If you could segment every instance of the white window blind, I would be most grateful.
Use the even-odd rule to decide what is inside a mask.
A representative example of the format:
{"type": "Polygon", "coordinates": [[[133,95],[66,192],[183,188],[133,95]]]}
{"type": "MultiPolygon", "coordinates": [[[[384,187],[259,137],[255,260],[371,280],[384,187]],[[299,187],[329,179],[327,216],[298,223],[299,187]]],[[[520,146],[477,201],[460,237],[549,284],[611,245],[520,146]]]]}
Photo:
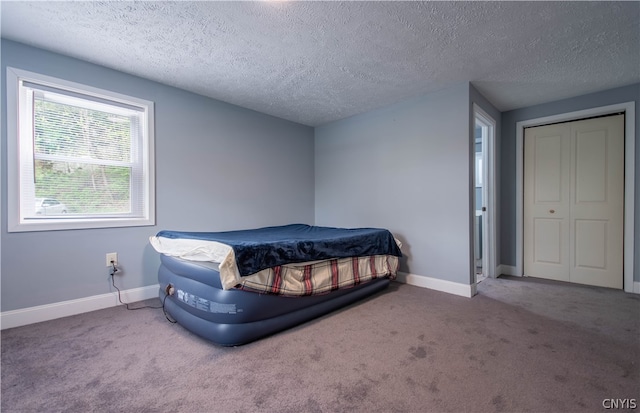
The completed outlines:
{"type": "Polygon", "coordinates": [[[115,93],[9,68],[8,73],[8,95],[16,88],[17,126],[8,140],[14,142],[18,153],[8,150],[8,156],[17,158],[17,168],[9,170],[10,180],[14,185],[9,192],[16,195],[19,204],[13,208],[14,218],[10,204],[10,229],[17,231],[143,225],[153,225],[153,103],[115,93]],[[15,171],[17,176],[10,178],[15,171]]]}

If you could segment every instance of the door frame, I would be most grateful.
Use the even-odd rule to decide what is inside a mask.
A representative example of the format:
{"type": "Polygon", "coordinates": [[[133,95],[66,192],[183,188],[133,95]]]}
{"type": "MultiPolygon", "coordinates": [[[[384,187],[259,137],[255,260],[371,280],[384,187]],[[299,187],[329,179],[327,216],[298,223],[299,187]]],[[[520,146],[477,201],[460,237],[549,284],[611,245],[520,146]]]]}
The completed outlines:
{"type": "MultiPolygon", "coordinates": [[[[496,121],[485,111],[478,105],[474,102],[473,107],[473,118],[475,126],[475,119],[478,118],[488,127],[488,135],[486,141],[486,148],[483,146],[483,161],[484,177],[486,181],[483,186],[483,200],[487,210],[483,215],[486,219],[483,219],[483,273],[490,278],[496,278],[498,274],[497,271],[496,256],[497,252],[496,235],[497,216],[496,211],[497,202],[496,193],[496,175],[495,166],[496,155],[495,151],[496,145],[496,121]]],[[[475,156],[473,167],[475,179],[475,156]]],[[[474,237],[471,239],[475,239],[475,224],[474,227],[474,237]]],[[[474,284],[475,282],[475,266],[474,268],[474,284]]],[[[473,213],[475,217],[475,205],[473,213]]]]}
{"type": "Polygon", "coordinates": [[[635,101],[593,108],[521,121],[516,123],[516,266],[514,275],[523,277],[524,244],[523,246],[524,228],[523,210],[524,204],[524,127],[538,126],[550,123],[572,121],[592,117],[624,112],[625,118],[624,161],[625,159],[624,180],[624,269],[623,286],[625,292],[634,293],[634,239],[635,187],[635,101]]]}

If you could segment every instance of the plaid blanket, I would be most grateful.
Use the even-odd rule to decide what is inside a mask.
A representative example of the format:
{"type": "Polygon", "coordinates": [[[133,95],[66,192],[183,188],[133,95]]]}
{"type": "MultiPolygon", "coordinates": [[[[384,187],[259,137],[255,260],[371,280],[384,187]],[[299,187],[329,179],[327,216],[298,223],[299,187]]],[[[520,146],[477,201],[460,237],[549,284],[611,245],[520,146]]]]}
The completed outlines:
{"type": "Polygon", "coordinates": [[[391,255],[374,255],[376,256],[354,257],[296,264],[279,265],[242,278],[242,283],[237,285],[236,288],[253,292],[292,296],[304,296],[327,293],[340,288],[347,288],[370,281],[376,278],[387,277],[395,279],[399,265],[398,257],[391,255]]]}

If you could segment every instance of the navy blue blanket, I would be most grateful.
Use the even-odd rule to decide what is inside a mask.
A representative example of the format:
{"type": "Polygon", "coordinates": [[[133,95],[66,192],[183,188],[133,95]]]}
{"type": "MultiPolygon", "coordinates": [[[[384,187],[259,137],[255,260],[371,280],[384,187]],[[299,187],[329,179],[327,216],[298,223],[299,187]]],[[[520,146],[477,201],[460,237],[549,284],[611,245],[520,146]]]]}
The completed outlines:
{"type": "Polygon", "coordinates": [[[156,236],[168,238],[184,238],[216,241],[231,246],[234,251],[240,276],[250,275],[264,269],[290,263],[360,256],[381,255],[391,255],[401,257],[402,255],[391,233],[386,229],[366,228],[347,229],[293,224],[292,225],[223,232],[192,232],[160,231],[156,236]]]}

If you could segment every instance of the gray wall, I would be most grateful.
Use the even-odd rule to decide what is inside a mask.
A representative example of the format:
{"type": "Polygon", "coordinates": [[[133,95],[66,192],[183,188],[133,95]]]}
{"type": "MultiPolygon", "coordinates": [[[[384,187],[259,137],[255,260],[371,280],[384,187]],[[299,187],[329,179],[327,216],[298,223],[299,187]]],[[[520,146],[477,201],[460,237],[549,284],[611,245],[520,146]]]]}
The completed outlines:
{"type": "MultiPolygon", "coordinates": [[[[74,59],[2,39],[2,91],[6,90],[6,66],[12,66],[151,100],[156,103],[156,226],[148,227],[21,233],[7,233],[6,210],[6,126],[2,127],[1,156],[1,231],[0,240],[1,312],[112,292],[104,263],[104,253],[117,251],[125,274],[116,280],[124,290],[156,284],[159,259],[146,240],[160,229],[199,230],[227,230],[297,222],[322,225],[387,227],[405,243],[401,271],[466,284],[472,283],[472,241],[473,185],[470,169],[474,157],[472,103],[476,102],[497,121],[498,233],[498,263],[515,266],[515,125],[517,121],[629,101],[636,101],[636,143],[640,133],[640,84],[517,110],[500,114],[472,85],[464,84],[320,127],[313,129],[74,59]]],[[[636,233],[640,228],[640,178],[636,166],[636,233]]],[[[636,243],[634,280],[639,281],[640,243],[636,243]]],[[[2,125],[6,125],[6,95],[2,92],[2,125]]],[[[636,144],[636,165],[640,164],[640,144],[636,144]]]]}
{"type": "Polygon", "coordinates": [[[315,133],[315,210],[316,224],[348,227],[369,226],[389,228],[403,243],[404,257],[401,262],[401,271],[469,285],[472,275],[471,263],[472,239],[470,235],[472,209],[471,158],[473,150],[470,115],[469,84],[466,83],[415,99],[318,127],[315,133]]]}
{"type": "MultiPolygon", "coordinates": [[[[640,83],[629,86],[612,89],[605,91],[506,112],[502,113],[502,128],[500,166],[501,170],[500,177],[501,196],[500,200],[501,232],[500,230],[501,246],[500,251],[502,264],[516,266],[516,260],[516,123],[521,121],[597,107],[627,102],[635,101],[636,114],[635,137],[635,214],[635,234],[639,234],[640,228],[640,138],[640,83]]],[[[634,262],[634,281],[640,281],[640,244],[636,236],[634,262]]]]}
{"type": "MultiPolygon", "coordinates": [[[[157,227],[147,227],[20,233],[7,233],[6,208],[6,126],[2,127],[2,153],[1,290],[1,312],[113,292],[105,265],[105,253],[117,251],[125,274],[117,278],[120,288],[129,289],[156,284],[159,259],[148,243],[148,237],[161,229],[218,231],[297,222],[312,224],[314,219],[314,183],[313,128],[282,120],[81,61],[33,48],[2,39],[2,91],[5,87],[7,65],[155,101],[156,159],[156,207],[157,227]]],[[[6,125],[6,95],[2,93],[2,125],[6,125]]]]}

